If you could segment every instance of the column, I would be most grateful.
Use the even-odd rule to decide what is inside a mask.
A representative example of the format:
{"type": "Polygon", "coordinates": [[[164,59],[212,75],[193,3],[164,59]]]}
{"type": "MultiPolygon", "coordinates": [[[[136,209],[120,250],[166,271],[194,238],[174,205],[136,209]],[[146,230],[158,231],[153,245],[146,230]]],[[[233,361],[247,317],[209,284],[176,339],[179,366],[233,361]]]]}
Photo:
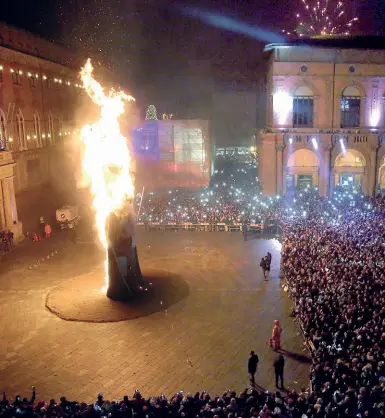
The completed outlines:
{"type": "Polygon", "coordinates": [[[323,149],[322,168],[320,171],[319,191],[321,196],[327,196],[328,194],[330,178],[330,148],[326,146],[323,149]]]}
{"type": "Polygon", "coordinates": [[[376,151],[375,147],[371,147],[370,160],[370,170],[369,174],[368,191],[368,195],[372,196],[375,194],[376,186],[376,173],[377,167],[376,160],[376,151]]]}
{"type": "Polygon", "coordinates": [[[5,217],[4,204],[3,193],[2,188],[0,183],[0,229],[3,229],[5,226],[5,217]]]}
{"type": "Polygon", "coordinates": [[[14,177],[12,177],[8,179],[9,191],[11,203],[11,209],[13,221],[18,221],[17,207],[16,202],[14,187],[14,177]]]}
{"type": "Polygon", "coordinates": [[[2,189],[3,191],[4,203],[5,219],[5,223],[8,228],[12,226],[13,222],[12,214],[11,209],[11,201],[8,184],[8,179],[6,178],[1,180],[2,189]]]}
{"type": "Polygon", "coordinates": [[[276,149],[277,153],[277,190],[277,194],[282,195],[283,193],[283,152],[284,146],[282,145],[277,145],[276,149]]]}

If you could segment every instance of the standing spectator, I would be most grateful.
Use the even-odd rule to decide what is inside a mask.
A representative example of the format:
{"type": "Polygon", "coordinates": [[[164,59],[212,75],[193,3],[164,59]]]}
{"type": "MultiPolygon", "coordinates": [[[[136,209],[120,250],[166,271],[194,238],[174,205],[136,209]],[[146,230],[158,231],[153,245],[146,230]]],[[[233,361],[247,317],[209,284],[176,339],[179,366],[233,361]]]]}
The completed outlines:
{"type": "Polygon", "coordinates": [[[267,266],[267,271],[270,272],[270,269],[272,260],[272,256],[270,252],[267,252],[266,260],[267,266]]]}
{"type": "Polygon", "coordinates": [[[8,236],[10,247],[13,247],[14,243],[14,234],[10,229],[8,232],[8,236]]]}
{"type": "Polygon", "coordinates": [[[242,225],[242,230],[244,241],[247,241],[247,225],[245,221],[244,221],[242,225]]]}
{"type": "Polygon", "coordinates": [[[281,384],[280,388],[283,389],[284,387],[284,367],[285,361],[283,355],[279,355],[276,359],[273,364],[275,373],[275,377],[276,387],[280,387],[278,385],[278,381],[279,379],[281,384]]]}
{"type": "Polygon", "coordinates": [[[252,352],[251,350],[250,355],[248,362],[248,372],[250,375],[250,380],[252,384],[255,384],[255,373],[256,373],[259,361],[258,354],[257,356],[253,350],[252,352]]]}
{"type": "Polygon", "coordinates": [[[274,326],[272,330],[272,335],[270,339],[269,340],[269,344],[275,351],[281,348],[280,344],[281,340],[281,338],[282,328],[281,328],[279,320],[275,320],[274,322],[274,326]]]}
{"type": "Polygon", "coordinates": [[[51,233],[52,229],[51,231],[51,226],[47,223],[45,226],[44,230],[45,232],[45,238],[48,239],[50,238],[51,233]]]}
{"type": "Polygon", "coordinates": [[[4,231],[3,233],[3,237],[2,239],[4,251],[7,252],[10,250],[9,245],[9,236],[8,231],[4,231]]]}
{"type": "Polygon", "coordinates": [[[267,279],[266,273],[267,269],[266,258],[264,257],[261,259],[260,266],[262,269],[264,278],[265,278],[266,281],[267,279]]]}

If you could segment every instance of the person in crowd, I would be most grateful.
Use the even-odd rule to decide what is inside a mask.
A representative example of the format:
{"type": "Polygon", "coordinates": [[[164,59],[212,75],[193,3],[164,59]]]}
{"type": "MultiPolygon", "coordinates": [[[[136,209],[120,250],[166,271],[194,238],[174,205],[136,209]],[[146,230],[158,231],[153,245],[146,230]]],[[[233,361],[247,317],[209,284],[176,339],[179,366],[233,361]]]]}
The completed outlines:
{"type": "Polygon", "coordinates": [[[267,277],[267,264],[266,257],[262,257],[260,264],[261,270],[262,268],[263,276],[265,279],[266,281],[267,277]]]}
{"type": "Polygon", "coordinates": [[[283,356],[284,355],[279,355],[275,360],[273,364],[275,375],[275,381],[276,387],[280,387],[279,386],[278,384],[280,380],[281,387],[279,388],[284,389],[284,370],[285,360],[283,356]]]}
{"type": "Polygon", "coordinates": [[[41,237],[35,232],[34,234],[33,232],[33,242],[37,242],[41,241],[41,237]]]}
{"type": "Polygon", "coordinates": [[[281,347],[281,340],[282,328],[281,328],[279,320],[274,320],[274,326],[273,326],[271,338],[269,340],[269,345],[276,351],[280,349],[281,347]]]}
{"type": "Polygon", "coordinates": [[[266,261],[267,267],[267,271],[270,272],[271,264],[272,260],[272,256],[270,252],[267,252],[266,261]]]}
{"type": "Polygon", "coordinates": [[[48,239],[50,238],[52,230],[50,225],[47,222],[44,229],[45,233],[45,238],[48,239]]]}
{"type": "Polygon", "coordinates": [[[250,351],[250,356],[248,360],[248,372],[250,376],[250,380],[252,384],[255,384],[255,375],[257,371],[259,360],[258,356],[254,351],[250,351]]]}
{"type": "Polygon", "coordinates": [[[13,247],[14,243],[14,233],[10,230],[9,229],[8,234],[9,244],[11,248],[13,247]]]}
{"type": "Polygon", "coordinates": [[[9,238],[9,234],[7,230],[5,230],[4,232],[3,230],[3,235],[2,240],[4,251],[6,252],[10,251],[9,238]]]}

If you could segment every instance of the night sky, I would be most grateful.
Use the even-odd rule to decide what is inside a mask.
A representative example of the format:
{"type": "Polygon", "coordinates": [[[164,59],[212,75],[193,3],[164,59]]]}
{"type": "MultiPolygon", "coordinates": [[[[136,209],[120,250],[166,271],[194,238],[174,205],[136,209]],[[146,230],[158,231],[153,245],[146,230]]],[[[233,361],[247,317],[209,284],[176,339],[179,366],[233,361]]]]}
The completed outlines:
{"type": "MultiPolygon", "coordinates": [[[[33,32],[50,39],[61,42],[79,51],[85,55],[98,56],[109,61],[117,77],[145,102],[161,102],[166,95],[180,94],[183,89],[177,81],[186,74],[189,61],[199,59],[210,59],[213,65],[225,72],[242,71],[255,68],[261,60],[262,42],[237,34],[210,26],[197,20],[182,15],[180,5],[191,6],[232,17],[245,23],[271,30],[279,34],[282,28],[290,29],[295,25],[294,6],[299,5],[300,0],[195,0],[180,2],[165,0],[1,0],[0,9],[0,19],[33,32]]],[[[384,34],[385,0],[344,0],[352,5],[360,21],[356,28],[356,33],[377,34],[384,34]]],[[[174,113],[176,109],[167,109],[174,113]]]]}

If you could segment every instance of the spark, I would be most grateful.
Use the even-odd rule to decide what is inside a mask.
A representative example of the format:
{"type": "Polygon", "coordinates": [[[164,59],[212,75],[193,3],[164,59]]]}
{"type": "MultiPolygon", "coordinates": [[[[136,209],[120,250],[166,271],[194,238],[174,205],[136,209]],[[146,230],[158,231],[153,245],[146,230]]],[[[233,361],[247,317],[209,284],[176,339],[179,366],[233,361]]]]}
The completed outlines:
{"type": "Polygon", "coordinates": [[[347,11],[347,1],[323,0],[301,0],[303,12],[296,12],[296,18],[298,23],[297,28],[291,31],[282,30],[287,34],[295,33],[300,36],[335,35],[349,35],[353,25],[358,21],[358,17],[349,18],[349,11],[347,11]]]}

